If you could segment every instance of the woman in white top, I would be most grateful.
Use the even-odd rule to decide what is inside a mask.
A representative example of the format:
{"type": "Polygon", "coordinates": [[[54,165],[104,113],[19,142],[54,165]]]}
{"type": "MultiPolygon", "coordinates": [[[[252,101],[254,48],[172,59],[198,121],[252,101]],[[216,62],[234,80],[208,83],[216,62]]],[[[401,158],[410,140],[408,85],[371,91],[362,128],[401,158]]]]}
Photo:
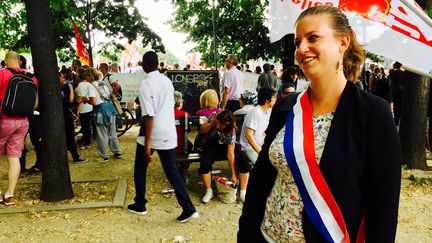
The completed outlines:
{"type": "Polygon", "coordinates": [[[113,153],[113,158],[121,158],[122,154],[119,144],[116,131],[116,118],[117,112],[110,98],[110,93],[108,87],[103,83],[98,81],[101,76],[100,72],[93,68],[87,68],[86,78],[92,85],[89,90],[89,101],[94,107],[95,117],[95,121],[97,133],[96,137],[98,145],[97,146],[97,151],[103,162],[108,162],[109,154],[105,151],[108,146],[113,153]]]}
{"type": "Polygon", "coordinates": [[[89,91],[91,88],[91,83],[89,83],[85,77],[86,71],[84,68],[78,68],[76,74],[79,81],[77,88],[75,89],[75,93],[78,98],[77,100],[78,102],[77,115],[79,116],[81,127],[81,131],[83,135],[82,144],[80,149],[87,149],[91,148],[91,123],[93,111],[93,106],[88,103],[89,97],[89,91]]]}
{"type": "Polygon", "coordinates": [[[258,153],[261,151],[261,147],[264,142],[265,135],[265,131],[269,123],[270,113],[271,115],[271,109],[274,105],[276,101],[276,91],[270,88],[261,88],[258,94],[258,105],[251,110],[246,116],[242,126],[241,133],[240,142],[244,149],[245,153],[249,160],[251,165],[253,166],[258,157],[258,153]]]}

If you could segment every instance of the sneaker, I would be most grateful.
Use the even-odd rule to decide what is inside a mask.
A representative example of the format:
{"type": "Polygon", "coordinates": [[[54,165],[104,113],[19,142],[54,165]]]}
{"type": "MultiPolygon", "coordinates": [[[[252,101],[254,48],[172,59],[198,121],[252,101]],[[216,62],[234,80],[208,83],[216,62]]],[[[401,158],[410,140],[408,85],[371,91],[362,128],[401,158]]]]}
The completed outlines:
{"type": "Polygon", "coordinates": [[[122,154],[116,153],[112,156],[117,159],[118,159],[122,158],[122,154]]]}
{"type": "Polygon", "coordinates": [[[99,161],[102,162],[108,162],[109,160],[109,158],[108,157],[104,157],[99,161]]]}
{"type": "Polygon", "coordinates": [[[90,149],[91,147],[91,145],[82,145],[78,148],[80,148],[80,150],[90,149]]]}
{"type": "Polygon", "coordinates": [[[4,196],[3,201],[3,203],[8,206],[13,205],[17,204],[16,203],[15,199],[13,197],[5,198],[4,196]]]}
{"type": "Polygon", "coordinates": [[[0,203],[2,203],[4,199],[4,197],[2,193],[0,191],[0,203]]]}
{"type": "Polygon", "coordinates": [[[36,174],[40,174],[42,173],[40,169],[39,169],[34,166],[31,167],[31,168],[27,170],[27,174],[30,175],[36,174]]]}
{"type": "Polygon", "coordinates": [[[127,207],[129,212],[139,215],[146,215],[147,213],[146,208],[145,206],[139,205],[135,203],[133,204],[128,205],[128,207],[127,207]]]}
{"type": "Polygon", "coordinates": [[[245,194],[244,196],[240,195],[239,198],[239,199],[243,204],[245,201],[245,194]]]}
{"type": "Polygon", "coordinates": [[[19,178],[23,178],[24,177],[28,174],[28,170],[22,170],[21,172],[20,170],[19,178]]]}
{"type": "Polygon", "coordinates": [[[89,161],[89,159],[79,156],[77,159],[73,160],[74,163],[85,163],[89,161]]]}
{"type": "Polygon", "coordinates": [[[195,211],[191,213],[186,213],[188,212],[183,211],[181,215],[178,218],[177,216],[177,221],[181,223],[184,223],[190,220],[190,219],[194,219],[199,217],[199,213],[195,211]]]}
{"type": "Polygon", "coordinates": [[[213,191],[211,190],[207,190],[205,194],[202,199],[203,204],[204,203],[208,203],[214,196],[213,191]]]}

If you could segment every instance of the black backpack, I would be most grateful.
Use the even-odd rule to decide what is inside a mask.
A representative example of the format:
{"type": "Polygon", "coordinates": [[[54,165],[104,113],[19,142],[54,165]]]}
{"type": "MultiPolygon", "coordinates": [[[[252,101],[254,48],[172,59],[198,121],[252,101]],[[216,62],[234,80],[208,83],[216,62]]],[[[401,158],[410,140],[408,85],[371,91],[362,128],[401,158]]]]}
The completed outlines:
{"type": "Polygon", "coordinates": [[[25,117],[29,116],[33,114],[34,107],[36,100],[38,89],[37,85],[35,83],[32,79],[33,75],[24,71],[17,71],[11,68],[6,68],[13,74],[9,81],[6,90],[4,98],[1,103],[2,108],[1,113],[14,117],[25,117]]]}

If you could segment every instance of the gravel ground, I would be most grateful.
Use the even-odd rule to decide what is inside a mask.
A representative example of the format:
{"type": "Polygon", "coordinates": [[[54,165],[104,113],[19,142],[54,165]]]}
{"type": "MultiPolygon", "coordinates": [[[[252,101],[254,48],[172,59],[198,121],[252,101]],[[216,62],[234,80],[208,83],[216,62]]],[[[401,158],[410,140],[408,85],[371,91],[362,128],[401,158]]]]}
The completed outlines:
{"type": "MultiPolygon", "coordinates": [[[[50,211],[38,212],[30,211],[26,213],[0,215],[0,242],[8,241],[13,242],[172,242],[176,239],[188,242],[235,242],[238,225],[238,219],[241,213],[242,204],[238,202],[234,204],[225,204],[215,199],[205,205],[199,202],[204,190],[197,173],[198,164],[193,164],[190,169],[190,182],[188,187],[190,195],[200,214],[199,218],[184,224],[176,223],[175,218],[181,213],[181,209],[176,201],[174,194],[162,194],[160,190],[167,188],[169,184],[157,159],[149,166],[148,175],[148,214],[144,216],[138,216],[130,213],[124,208],[80,209],[64,211],[50,211]]],[[[428,242],[432,237],[432,184],[414,184],[404,179],[402,187],[397,242],[428,242]]],[[[118,160],[112,159],[107,163],[100,163],[95,151],[95,145],[91,149],[79,151],[82,155],[90,159],[90,163],[78,164],[70,164],[70,168],[72,180],[109,179],[122,178],[128,178],[128,190],[125,206],[133,201],[134,192],[133,179],[133,163],[135,148],[135,139],[139,128],[133,127],[129,132],[120,138],[120,143],[123,150],[123,158],[118,160]]],[[[75,199],[58,203],[74,203],[111,200],[115,191],[115,185],[111,182],[99,182],[95,183],[80,183],[74,185],[75,199]]],[[[17,189],[18,207],[45,204],[38,200],[37,194],[40,189],[37,185],[21,184],[33,180],[41,176],[33,175],[20,178],[20,184],[17,189]]],[[[5,190],[7,175],[7,163],[5,158],[0,158],[0,188],[5,190]]],[[[219,162],[213,167],[222,171],[222,175],[228,175],[228,167],[226,163],[219,162]]],[[[35,156],[29,143],[28,168],[32,165],[35,156]]],[[[404,171],[403,178],[408,178],[412,171],[404,171]]],[[[0,210],[6,206],[0,204],[0,210]]]]}

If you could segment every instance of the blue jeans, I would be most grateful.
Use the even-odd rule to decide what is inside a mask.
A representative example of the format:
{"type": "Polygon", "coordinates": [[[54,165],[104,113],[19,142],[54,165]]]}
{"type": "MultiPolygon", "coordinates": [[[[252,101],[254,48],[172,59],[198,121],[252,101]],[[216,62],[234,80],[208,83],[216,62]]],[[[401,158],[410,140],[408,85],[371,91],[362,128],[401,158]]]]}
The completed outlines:
{"type": "MultiPolygon", "coordinates": [[[[156,150],[159,156],[165,173],[170,183],[174,189],[177,200],[180,205],[184,211],[189,212],[196,212],[195,208],[191,201],[186,189],[184,182],[176,166],[175,159],[175,149],[171,149],[167,150],[156,150]]],[[[136,193],[134,200],[136,204],[145,206],[147,199],[145,198],[146,186],[146,175],[147,171],[148,163],[144,161],[144,155],[145,151],[144,146],[137,143],[136,152],[135,162],[134,167],[134,178],[136,193]]]]}

